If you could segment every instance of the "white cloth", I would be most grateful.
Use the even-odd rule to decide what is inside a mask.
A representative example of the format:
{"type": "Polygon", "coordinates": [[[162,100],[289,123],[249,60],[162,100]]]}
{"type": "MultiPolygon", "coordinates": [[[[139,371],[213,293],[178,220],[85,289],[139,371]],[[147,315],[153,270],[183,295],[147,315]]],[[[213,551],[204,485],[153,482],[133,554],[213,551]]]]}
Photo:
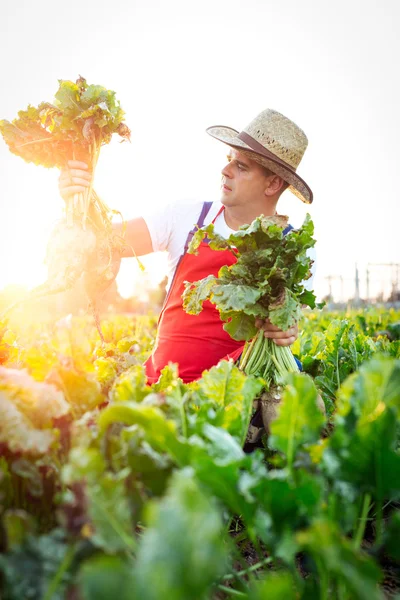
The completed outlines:
{"type": "MultiPolygon", "coordinates": [[[[165,206],[164,210],[153,213],[144,214],[143,217],[148,227],[154,252],[163,251],[167,252],[168,279],[167,290],[171,283],[178,262],[180,257],[183,253],[188,234],[197,222],[204,202],[197,202],[190,204],[170,204],[165,206]]],[[[224,211],[215,219],[215,232],[226,238],[235,231],[228,227],[225,221],[224,211]]],[[[219,201],[214,201],[204,221],[204,227],[212,222],[222,205],[219,201]]],[[[311,248],[307,254],[314,262],[312,266],[312,277],[305,282],[305,288],[311,290],[315,271],[315,249],[311,248]]]]}

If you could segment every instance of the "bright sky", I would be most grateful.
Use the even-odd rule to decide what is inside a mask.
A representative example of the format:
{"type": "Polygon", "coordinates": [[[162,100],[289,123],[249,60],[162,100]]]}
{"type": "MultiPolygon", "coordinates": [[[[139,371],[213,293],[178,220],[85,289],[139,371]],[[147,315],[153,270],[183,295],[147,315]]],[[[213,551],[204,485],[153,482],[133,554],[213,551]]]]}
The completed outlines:
{"type": "MultiPolygon", "coordinates": [[[[221,124],[243,129],[263,108],[273,108],[293,119],[308,135],[309,147],[298,171],[314,191],[314,204],[308,208],[288,192],[282,198],[279,212],[289,214],[293,225],[299,225],[308,209],[316,225],[318,264],[315,288],[319,296],[327,292],[327,275],[343,276],[345,293],[351,293],[356,261],[360,270],[362,292],[366,263],[400,263],[398,177],[400,161],[400,94],[398,73],[400,57],[400,0],[202,0],[196,3],[185,0],[114,0],[111,4],[90,0],[54,4],[53,0],[31,3],[14,0],[3,14],[0,24],[0,59],[1,69],[0,118],[12,120],[21,108],[52,100],[60,79],[76,79],[78,75],[116,91],[132,134],[132,144],[114,142],[103,148],[94,185],[104,200],[127,218],[140,215],[144,207],[154,209],[174,199],[188,202],[219,199],[220,173],[227,149],[204,133],[207,126],[221,124]]],[[[63,203],[56,190],[58,173],[28,164],[11,154],[0,139],[1,264],[0,288],[9,283],[38,284],[47,277],[43,262],[48,235],[55,220],[60,216],[63,203]]],[[[127,258],[117,280],[124,296],[134,293],[139,275],[134,261],[127,258]]],[[[155,256],[148,264],[148,277],[155,280],[162,278],[164,262],[155,256]]]]}

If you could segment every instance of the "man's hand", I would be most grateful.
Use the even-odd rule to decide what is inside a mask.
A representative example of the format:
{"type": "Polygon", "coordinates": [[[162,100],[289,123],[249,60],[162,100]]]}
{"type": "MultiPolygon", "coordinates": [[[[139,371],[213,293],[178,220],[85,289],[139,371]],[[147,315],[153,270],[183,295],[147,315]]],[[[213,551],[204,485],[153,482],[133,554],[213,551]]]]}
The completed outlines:
{"type": "Polygon", "coordinates": [[[297,323],[286,331],[283,331],[276,326],[272,324],[269,320],[265,320],[258,318],[255,323],[256,327],[264,330],[264,336],[273,340],[277,346],[288,346],[294,343],[298,336],[298,327],[297,323]]]}
{"type": "Polygon", "coordinates": [[[66,202],[76,194],[85,192],[90,186],[92,175],[88,168],[87,164],[83,162],[74,160],[70,160],[67,167],[61,169],[59,179],[59,189],[61,196],[64,200],[66,202]]]}

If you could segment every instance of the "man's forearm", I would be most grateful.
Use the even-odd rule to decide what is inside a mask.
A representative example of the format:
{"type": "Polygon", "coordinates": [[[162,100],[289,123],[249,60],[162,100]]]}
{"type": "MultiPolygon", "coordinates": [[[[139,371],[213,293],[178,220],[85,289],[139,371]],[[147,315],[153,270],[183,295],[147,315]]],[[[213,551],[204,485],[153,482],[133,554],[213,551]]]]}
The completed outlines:
{"type": "Polygon", "coordinates": [[[123,252],[122,256],[127,257],[131,257],[135,255],[142,256],[153,252],[152,242],[148,228],[143,218],[139,217],[122,223],[117,223],[113,224],[113,229],[118,235],[123,237],[126,244],[126,247],[123,252]]]}

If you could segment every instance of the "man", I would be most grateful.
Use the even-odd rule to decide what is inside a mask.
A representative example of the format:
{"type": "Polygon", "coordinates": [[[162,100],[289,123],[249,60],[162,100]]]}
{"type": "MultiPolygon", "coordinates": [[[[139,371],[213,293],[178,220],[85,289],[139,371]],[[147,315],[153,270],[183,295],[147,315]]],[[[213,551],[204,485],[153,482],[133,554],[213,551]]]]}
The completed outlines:
{"type": "MultiPolygon", "coordinates": [[[[206,241],[202,243],[197,256],[186,253],[187,246],[196,228],[214,222],[216,232],[226,237],[261,214],[274,216],[279,198],[287,187],[304,202],[312,203],[312,191],[296,172],[308,143],[305,133],[294,123],[276,111],[268,109],[261,113],[240,133],[229,127],[215,126],[206,130],[210,135],[228,146],[228,161],[222,172],[222,189],[220,202],[195,204],[190,206],[171,205],[156,215],[134,219],[127,223],[126,240],[138,256],[161,250],[168,251],[169,267],[169,283],[167,297],[160,316],[156,342],[152,355],[145,364],[149,383],[156,382],[163,367],[170,362],[178,363],[180,376],[186,382],[199,378],[204,371],[225,357],[238,358],[244,344],[231,339],[224,330],[218,312],[211,303],[206,302],[203,311],[197,316],[189,315],[182,309],[182,296],[185,281],[196,281],[210,274],[216,275],[222,266],[232,264],[235,259],[229,251],[217,252],[211,250],[206,241]]],[[[58,186],[65,201],[73,194],[83,192],[90,184],[91,176],[85,164],[78,161],[69,161],[69,167],[61,172],[58,186]]],[[[271,338],[279,345],[291,345],[298,336],[297,325],[284,332],[268,322],[259,321],[258,326],[263,327],[266,336],[271,338]]],[[[132,256],[132,251],[127,251],[125,256],[132,256]]]]}

